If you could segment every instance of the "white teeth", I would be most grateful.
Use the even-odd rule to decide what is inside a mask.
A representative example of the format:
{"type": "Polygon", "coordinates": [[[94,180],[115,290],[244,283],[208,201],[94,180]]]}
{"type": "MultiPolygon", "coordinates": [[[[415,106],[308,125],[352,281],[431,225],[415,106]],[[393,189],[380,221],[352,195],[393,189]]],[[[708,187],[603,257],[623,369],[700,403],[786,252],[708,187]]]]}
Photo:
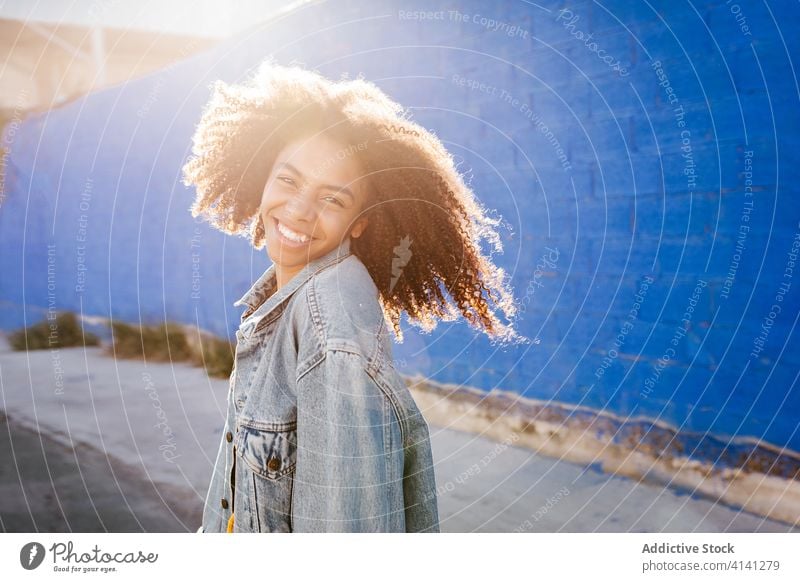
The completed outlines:
{"type": "Polygon", "coordinates": [[[282,235],[291,240],[298,242],[308,242],[310,239],[310,237],[294,231],[285,226],[278,221],[278,229],[282,235]]]}

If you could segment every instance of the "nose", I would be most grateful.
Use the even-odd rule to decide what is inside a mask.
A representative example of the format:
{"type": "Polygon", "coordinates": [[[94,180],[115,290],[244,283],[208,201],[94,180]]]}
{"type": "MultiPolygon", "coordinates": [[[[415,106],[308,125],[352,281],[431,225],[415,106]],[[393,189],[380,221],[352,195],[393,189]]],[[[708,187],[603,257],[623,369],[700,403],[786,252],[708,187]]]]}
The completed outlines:
{"type": "Polygon", "coordinates": [[[286,204],[286,210],[290,218],[296,221],[312,221],[314,212],[313,205],[308,198],[309,198],[308,194],[304,192],[291,197],[286,204]]]}

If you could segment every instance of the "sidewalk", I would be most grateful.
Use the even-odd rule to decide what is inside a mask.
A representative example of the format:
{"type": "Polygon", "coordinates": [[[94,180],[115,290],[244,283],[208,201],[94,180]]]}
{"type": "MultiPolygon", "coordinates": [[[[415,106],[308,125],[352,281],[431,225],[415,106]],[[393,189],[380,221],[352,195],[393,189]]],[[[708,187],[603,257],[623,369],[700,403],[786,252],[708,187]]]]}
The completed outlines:
{"type": "MultiPolygon", "coordinates": [[[[147,364],[133,360],[113,360],[97,348],[12,353],[0,337],[0,408],[9,418],[0,418],[0,493],[0,525],[4,531],[196,531],[220,436],[228,382],[208,378],[202,369],[183,364],[147,364]]],[[[474,435],[431,425],[442,532],[628,532],[778,532],[797,531],[789,526],[675,491],[603,473],[586,467],[537,455],[528,450],[474,435]]]]}

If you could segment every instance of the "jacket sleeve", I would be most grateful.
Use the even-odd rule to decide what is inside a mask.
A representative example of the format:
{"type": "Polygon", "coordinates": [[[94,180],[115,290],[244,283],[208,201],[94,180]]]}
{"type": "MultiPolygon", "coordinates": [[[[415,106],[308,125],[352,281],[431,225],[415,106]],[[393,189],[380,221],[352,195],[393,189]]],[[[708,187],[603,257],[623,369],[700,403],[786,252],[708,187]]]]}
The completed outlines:
{"type": "Polygon", "coordinates": [[[399,425],[390,401],[367,371],[363,357],[346,351],[328,350],[323,359],[297,380],[297,464],[294,479],[292,505],[292,529],[296,532],[380,532],[405,531],[402,479],[403,452],[399,425]]]}

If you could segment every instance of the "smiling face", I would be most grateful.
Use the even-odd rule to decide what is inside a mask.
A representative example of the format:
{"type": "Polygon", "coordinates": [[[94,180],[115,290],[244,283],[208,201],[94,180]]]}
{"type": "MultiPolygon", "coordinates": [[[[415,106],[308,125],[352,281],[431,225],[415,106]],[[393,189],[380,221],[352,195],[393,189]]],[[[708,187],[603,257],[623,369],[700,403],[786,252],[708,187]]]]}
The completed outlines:
{"type": "Polygon", "coordinates": [[[278,155],[265,186],[259,211],[265,229],[267,253],[276,266],[277,283],[279,288],[287,282],[309,262],[334,249],[348,236],[359,237],[367,224],[367,218],[360,213],[367,203],[368,193],[362,170],[354,153],[357,149],[321,134],[299,138],[287,144],[278,155]]]}

